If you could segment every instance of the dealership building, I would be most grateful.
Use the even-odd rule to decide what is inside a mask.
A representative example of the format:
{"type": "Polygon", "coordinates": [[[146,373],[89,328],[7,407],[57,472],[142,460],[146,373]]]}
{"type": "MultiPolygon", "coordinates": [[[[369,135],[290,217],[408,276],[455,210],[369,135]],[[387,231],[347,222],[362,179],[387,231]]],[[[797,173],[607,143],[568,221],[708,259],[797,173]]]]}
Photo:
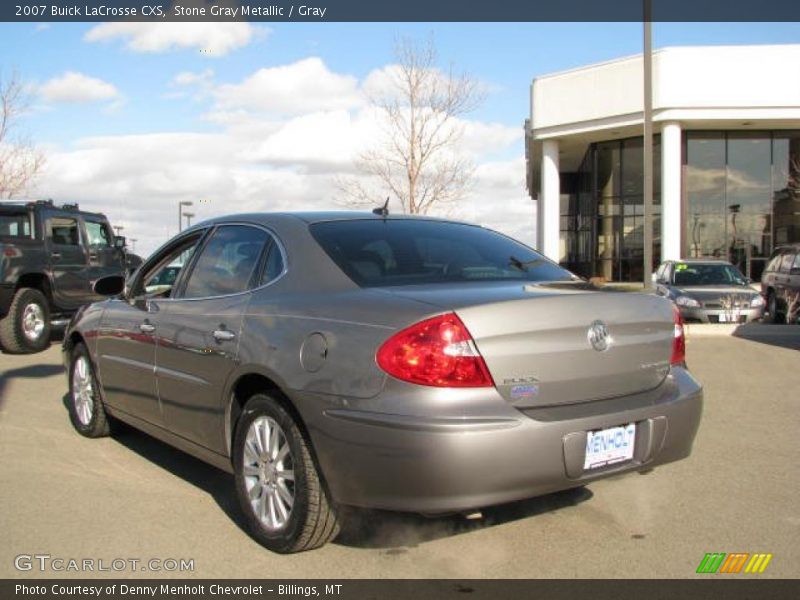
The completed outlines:
{"type": "MultiPolygon", "coordinates": [[[[731,260],[749,276],[758,279],[773,248],[800,239],[800,44],[664,48],[653,53],[654,194],[653,261],[691,257],[716,257],[731,260]]],[[[619,281],[642,281],[643,265],[643,58],[639,55],[539,77],[531,85],[531,115],[526,124],[527,183],[530,194],[537,202],[537,245],[542,252],[580,275],[619,281]]]]}

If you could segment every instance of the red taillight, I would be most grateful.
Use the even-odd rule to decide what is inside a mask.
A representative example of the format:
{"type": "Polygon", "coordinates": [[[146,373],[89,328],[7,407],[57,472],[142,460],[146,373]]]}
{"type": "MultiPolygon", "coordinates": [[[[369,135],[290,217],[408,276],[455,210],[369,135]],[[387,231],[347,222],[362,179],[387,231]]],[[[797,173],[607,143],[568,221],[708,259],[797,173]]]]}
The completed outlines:
{"type": "Polygon", "coordinates": [[[685,338],[684,325],[679,310],[675,305],[672,306],[674,318],[674,336],[672,346],[671,365],[685,366],[685,338]]]}
{"type": "Polygon", "coordinates": [[[450,313],[422,321],[393,335],[379,349],[376,356],[377,364],[387,373],[400,380],[421,385],[441,387],[493,387],[493,381],[483,359],[478,352],[468,330],[455,314],[450,313]]]}

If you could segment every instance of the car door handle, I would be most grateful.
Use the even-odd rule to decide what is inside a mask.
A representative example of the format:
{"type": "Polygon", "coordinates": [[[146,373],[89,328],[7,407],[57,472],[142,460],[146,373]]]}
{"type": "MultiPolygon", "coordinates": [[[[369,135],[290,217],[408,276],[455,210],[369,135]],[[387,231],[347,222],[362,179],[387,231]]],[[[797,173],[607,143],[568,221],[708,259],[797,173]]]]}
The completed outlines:
{"type": "Polygon", "coordinates": [[[155,326],[149,323],[143,323],[139,325],[139,328],[142,333],[152,333],[156,330],[155,326]]]}
{"type": "Polygon", "coordinates": [[[62,256],[60,252],[52,252],[50,257],[56,260],[60,260],[61,256],[62,256]]]}
{"type": "Polygon", "coordinates": [[[215,330],[212,335],[217,342],[230,341],[236,338],[235,333],[229,330],[223,329],[215,330]]]}

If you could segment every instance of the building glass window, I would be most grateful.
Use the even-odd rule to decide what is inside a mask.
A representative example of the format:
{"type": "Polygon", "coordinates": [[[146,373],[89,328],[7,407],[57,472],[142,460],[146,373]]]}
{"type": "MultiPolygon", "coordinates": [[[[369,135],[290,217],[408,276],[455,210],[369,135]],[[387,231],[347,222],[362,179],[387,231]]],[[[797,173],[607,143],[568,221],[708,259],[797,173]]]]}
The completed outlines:
{"type": "MultiPolygon", "coordinates": [[[[580,276],[629,281],[642,279],[644,247],[643,138],[639,137],[591,144],[577,173],[562,173],[562,184],[567,180],[569,193],[562,194],[561,215],[562,264],[580,276]]],[[[654,136],[654,157],[653,256],[655,269],[660,261],[660,136],[654,136]]]]}
{"type": "Polygon", "coordinates": [[[793,157],[799,156],[800,133],[742,132],[690,132],[685,138],[685,191],[688,205],[685,220],[686,255],[693,257],[715,257],[729,260],[753,280],[759,280],[774,246],[798,240],[797,216],[800,205],[799,186],[792,187],[800,165],[793,163],[793,157]]]}
{"type": "Polygon", "coordinates": [[[773,139],[772,197],[773,205],[773,238],[775,246],[796,242],[800,242],[800,132],[775,132],[773,139]]]}

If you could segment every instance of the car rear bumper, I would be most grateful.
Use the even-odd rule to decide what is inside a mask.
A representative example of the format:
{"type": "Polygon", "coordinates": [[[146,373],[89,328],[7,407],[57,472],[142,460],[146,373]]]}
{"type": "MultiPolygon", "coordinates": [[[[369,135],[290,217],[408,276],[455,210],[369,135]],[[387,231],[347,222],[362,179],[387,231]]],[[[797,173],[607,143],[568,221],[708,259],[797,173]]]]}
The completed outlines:
{"type": "Polygon", "coordinates": [[[738,323],[746,323],[761,319],[764,314],[764,307],[738,310],[733,313],[721,309],[695,308],[679,307],[682,318],[687,322],[718,323],[725,323],[729,322],[738,323]]]}
{"type": "Polygon", "coordinates": [[[701,417],[703,397],[701,386],[683,368],[675,368],[657,390],[620,399],[530,411],[526,414],[512,408],[474,417],[424,417],[395,415],[342,408],[331,408],[307,414],[314,402],[300,401],[299,406],[308,427],[320,466],[335,502],[371,508],[431,513],[469,510],[513,501],[583,485],[617,473],[647,469],[689,456],[701,417]],[[633,423],[637,425],[633,460],[587,472],[583,471],[587,431],[633,423]]]}

